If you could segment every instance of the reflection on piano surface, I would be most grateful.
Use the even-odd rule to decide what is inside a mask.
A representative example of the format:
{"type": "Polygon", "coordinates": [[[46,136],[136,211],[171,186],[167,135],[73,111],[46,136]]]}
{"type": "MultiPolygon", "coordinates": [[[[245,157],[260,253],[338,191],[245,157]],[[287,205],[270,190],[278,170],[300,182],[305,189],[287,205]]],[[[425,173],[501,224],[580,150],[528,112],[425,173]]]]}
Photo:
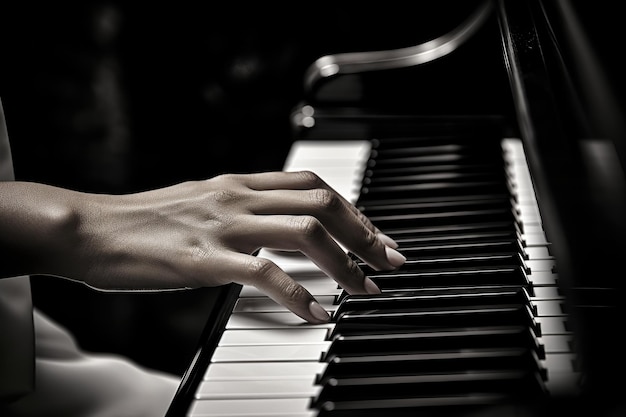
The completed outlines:
{"type": "Polygon", "coordinates": [[[198,349],[167,416],[266,416],[499,415],[550,416],[592,412],[596,415],[618,415],[625,411],[619,382],[625,363],[612,325],[625,317],[615,298],[622,285],[618,266],[624,254],[624,172],[620,163],[623,138],[615,124],[609,130],[593,122],[593,104],[568,70],[576,55],[565,53],[562,33],[572,33],[574,24],[567,3],[545,5],[539,1],[514,1],[478,3],[477,12],[442,41],[396,51],[326,57],[314,64],[306,78],[311,96],[293,114],[297,138],[285,163],[285,170],[313,169],[361,209],[384,232],[396,240],[408,262],[395,272],[379,272],[362,267],[384,292],[377,296],[349,296],[303,256],[262,249],[258,255],[271,259],[306,286],[334,318],[326,325],[309,325],[255,289],[235,285],[223,288],[224,307],[212,313],[198,349]],[[416,61],[400,57],[451,44],[448,53],[416,61]],[[479,60],[483,75],[459,69],[476,65],[479,60]],[[426,82],[440,86],[422,89],[426,82]]]}

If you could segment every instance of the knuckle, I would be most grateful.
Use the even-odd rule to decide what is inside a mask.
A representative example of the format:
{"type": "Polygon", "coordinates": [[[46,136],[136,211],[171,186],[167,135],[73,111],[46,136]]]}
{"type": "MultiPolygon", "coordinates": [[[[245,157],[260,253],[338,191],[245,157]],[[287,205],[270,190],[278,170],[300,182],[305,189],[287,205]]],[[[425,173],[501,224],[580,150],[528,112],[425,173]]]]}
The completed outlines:
{"type": "Polygon", "coordinates": [[[247,266],[249,283],[266,292],[276,294],[282,301],[287,306],[293,309],[310,297],[307,290],[303,286],[292,279],[287,275],[271,261],[263,258],[255,258],[250,260],[247,266]]]}
{"type": "Polygon", "coordinates": [[[297,234],[307,241],[316,241],[322,238],[323,234],[325,233],[325,229],[321,223],[318,219],[312,216],[298,216],[293,218],[293,228],[297,234]]]}
{"type": "Polygon", "coordinates": [[[238,176],[236,175],[238,174],[228,173],[224,173],[215,176],[208,180],[208,181],[215,182],[232,182],[236,180],[238,176]]]}
{"type": "Polygon", "coordinates": [[[186,243],[188,248],[188,258],[192,264],[196,265],[200,265],[204,263],[208,259],[212,256],[211,251],[203,243],[199,238],[191,237],[193,238],[188,238],[186,243]]]}
{"type": "Polygon", "coordinates": [[[368,247],[375,247],[379,242],[378,238],[377,238],[376,234],[366,229],[365,231],[366,231],[364,238],[365,245],[368,247]]]}
{"type": "Polygon", "coordinates": [[[321,209],[325,211],[336,211],[341,208],[342,202],[336,194],[329,190],[321,188],[311,190],[311,199],[314,205],[321,209]]]}
{"type": "Polygon", "coordinates": [[[275,269],[277,268],[274,263],[269,260],[262,258],[252,257],[246,266],[247,275],[255,278],[266,279],[270,279],[274,274],[275,269]]]}
{"type": "Polygon", "coordinates": [[[162,265],[164,265],[166,270],[173,274],[177,277],[177,282],[184,283],[185,286],[194,288],[206,285],[207,280],[213,280],[216,278],[207,276],[207,265],[211,263],[216,254],[216,250],[213,246],[205,244],[201,238],[191,237],[181,241],[180,250],[169,256],[165,256],[161,258],[162,265]]]}
{"type": "Polygon", "coordinates": [[[292,280],[287,281],[289,282],[284,282],[282,286],[282,290],[283,294],[290,303],[296,304],[298,300],[301,300],[308,297],[307,291],[299,284],[292,280]]]}
{"type": "Polygon", "coordinates": [[[358,210],[357,209],[357,214],[360,221],[369,229],[374,229],[374,226],[370,220],[362,211],[358,210]]]}
{"type": "Polygon", "coordinates": [[[239,197],[234,191],[225,189],[221,189],[219,190],[214,190],[209,193],[208,197],[211,201],[220,202],[218,203],[228,204],[233,202],[238,201],[239,197]]]}
{"type": "Polygon", "coordinates": [[[348,271],[349,274],[353,276],[358,276],[360,277],[364,275],[364,274],[363,270],[359,267],[357,263],[352,260],[352,259],[348,258],[346,267],[348,271]]]}
{"type": "Polygon", "coordinates": [[[317,188],[322,186],[323,182],[319,176],[313,172],[308,170],[304,170],[296,173],[300,182],[301,182],[308,188],[317,188]]]}

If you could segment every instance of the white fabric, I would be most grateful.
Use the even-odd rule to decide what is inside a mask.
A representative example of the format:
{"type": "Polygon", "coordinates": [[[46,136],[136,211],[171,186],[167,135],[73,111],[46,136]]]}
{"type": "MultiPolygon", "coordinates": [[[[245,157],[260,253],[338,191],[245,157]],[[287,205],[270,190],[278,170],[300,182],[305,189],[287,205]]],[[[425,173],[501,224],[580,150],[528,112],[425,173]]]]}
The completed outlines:
{"type": "Polygon", "coordinates": [[[36,339],[36,391],[4,407],[0,404],[0,415],[4,417],[32,417],[36,416],[57,417],[164,417],[179,384],[179,378],[143,368],[121,356],[100,354],[89,354],[79,349],[72,336],[68,332],[35,309],[34,316],[36,339]]]}

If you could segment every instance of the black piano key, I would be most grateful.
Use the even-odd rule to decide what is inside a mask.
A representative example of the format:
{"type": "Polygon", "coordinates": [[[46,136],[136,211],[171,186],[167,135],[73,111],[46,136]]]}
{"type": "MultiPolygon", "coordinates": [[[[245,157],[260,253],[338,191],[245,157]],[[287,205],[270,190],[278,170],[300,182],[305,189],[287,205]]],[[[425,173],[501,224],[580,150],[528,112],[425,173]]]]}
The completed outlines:
{"type": "Polygon", "coordinates": [[[472,286],[496,286],[500,285],[517,286],[529,288],[531,285],[527,275],[521,267],[488,267],[481,268],[432,272],[398,272],[394,273],[384,272],[379,272],[367,275],[383,290],[394,290],[424,287],[453,287],[457,286],[461,287],[472,286]]]}
{"type": "MultiPolygon", "coordinates": [[[[492,155],[501,155],[502,151],[499,147],[499,142],[500,138],[496,137],[488,138],[484,135],[478,136],[467,135],[456,131],[454,135],[445,135],[393,137],[386,137],[383,139],[373,139],[372,144],[373,152],[377,159],[384,159],[395,156],[403,156],[409,154],[447,154],[454,153],[480,156],[489,153],[492,155]]],[[[490,158],[485,158],[492,161],[499,160],[490,158]]]]}
{"type": "MultiPolygon", "coordinates": [[[[380,294],[371,295],[374,297],[379,296],[383,297],[387,295],[397,296],[404,293],[409,294],[413,294],[425,291],[465,291],[469,292],[476,291],[517,291],[520,289],[524,289],[532,298],[535,294],[533,285],[521,286],[518,284],[511,284],[505,285],[500,285],[463,286],[462,285],[449,287],[443,286],[420,287],[407,285],[405,288],[393,288],[389,289],[383,288],[380,294]]],[[[350,297],[359,297],[362,295],[353,295],[349,294],[343,289],[341,293],[335,296],[334,305],[340,305],[342,301],[350,297]]],[[[534,315],[536,312],[536,307],[532,303],[528,305],[534,315]]],[[[337,288],[340,289],[339,285],[337,288]]]]}
{"type": "Polygon", "coordinates": [[[449,351],[436,351],[413,353],[386,353],[375,355],[332,356],[326,359],[327,365],[321,374],[317,375],[315,381],[316,385],[323,385],[331,378],[355,377],[364,376],[408,375],[421,373],[446,372],[470,372],[474,370],[531,369],[539,373],[543,379],[547,381],[547,373],[540,360],[539,353],[536,349],[521,347],[515,347],[501,348],[490,347],[481,349],[457,349],[449,351]]]}
{"type": "Polygon", "coordinates": [[[501,184],[506,183],[508,179],[505,173],[505,166],[501,163],[460,155],[436,155],[418,156],[409,155],[401,157],[386,159],[370,159],[366,164],[366,171],[361,184],[367,186],[377,184],[383,185],[390,184],[415,184],[442,181],[447,182],[480,182],[484,181],[501,184]]]}
{"type": "Polygon", "coordinates": [[[517,223],[512,223],[509,221],[487,221],[480,223],[459,224],[439,225],[426,225],[418,227],[408,227],[386,228],[381,229],[384,233],[395,239],[406,237],[416,238],[417,237],[431,238],[444,237],[453,237],[464,234],[476,234],[483,233],[486,235],[496,233],[521,233],[522,229],[521,225],[517,223]]]}
{"type": "Polygon", "coordinates": [[[449,137],[429,138],[407,138],[405,142],[400,142],[398,138],[386,138],[378,143],[381,145],[372,148],[371,158],[380,161],[393,161],[407,157],[420,157],[455,156],[462,161],[484,161],[492,164],[503,163],[501,156],[503,152],[491,144],[485,146],[474,139],[467,140],[449,137]]]}
{"type": "Polygon", "coordinates": [[[504,196],[510,193],[507,184],[500,181],[494,181],[484,180],[482,181],[469,181],[461,183],[457,183],[449,181],[443,181],[420,184],[408,184],[377,186],[362,186],[360,193],[365,201],[369,198],[376,199],[392,199],[416,197],[418,198],[457,195],[473,196],[474,195],[493,195],[496,193],[504,196]]]}
{"type": "Polygon", "coordinates": [[[469,152],[464,153],[455,151],[447,152],[442,148],[438,149],[439,152],[422,152],[417,148],[404,148],[395,150],[396,154],[392,155],[382,149],[378,149],[367,162],[366,167],[375,169],[396,168],[416,166],[420,166],[424,167],[440,165],[470,165],[503,166],[503,164],[496,159],[490,160],[487,156],[469,152]]]}
{"type": "Polygon", "coordinates": [[[491,198],[484,196],[478,196],[472,199],[439,199],[433,200],[423,199],[419,201],[415,200],[403,203],[379,201],[359,201],[359,207],[368,217],[383,214],[405,214],[428,213],[434,213],[453,210],[458,211],[462,211],[492,209],[512,209],[512,203],[509,197],[504,197],[492,196],[491,198]]]}
{"type": "Polygon", "coordinates": [[[417,242],[407,242],[408,239],[402,242],[396,242],[400,245],[399,249],[408,260],[424,258],[435,256],[483,255],[486,254],[499,254],[516,253],[523,257],[525,252],[520,239],[494,240],[489,241],[486,239],[481,242],[417,242]]]}
{"type": "Polygon", "coordinates": [[[426,194],[422,195],[396,196],[369,194],[371,195],[361,195],[356,206],[362,210],[384,211],[385,206],[391,210],[396,206],[400,208],[416,205],[419,208],[415,211],[423,211],[430,207],[441,206],[441,210],[457,205],[462,208],[467,207],[473,204],[477,206],[484,205],[490,202],[495,206],[510,206],[516,202],[516,196],[491,190],[485,193],[454,195],[456,194],[431,196],[426,194]]]}
{"type": "Polygon", "coordinates": [[[501,177],[504,169],[502,164],[481,162],[473,163],[455,164],[457,163],[430,165],[394,166],[390,164],[386,167],[380,166],[376,167],[376,161],[374,158],[370,164],[372,166],[364,171],[364,180],[376,178],[383,178],[396,177],[404,175],[410,176],[411,175],[447,173],[453,173],[461,175],[491,172],[496,177],[501,177]]]}
{"type": "MultiPolygon", "coordinates": [[[[476,244],[503,241],[512,241],[517,242],[523,247],[524,243],[519,232],[513,228],[509,227],[502,230],[495,230],[487,231],[481,230],[471,231],[459,231],[455,233],[441,234],[435,234],[431,235],[425,234],[412,236],[408,234],[395,236],[395,240],[403,247],[409,247],[413,245],[417,246],[442,245],[451,245],[476,244]]],[[[391,230],[388,234],[393,233],[391,230]]]]}
{"type": "Polygon", "coordinates": [[[504,167],[501,149],[495,148],[485,148],[478,150],[471,147],[454,144],[446,144],[448,145],[429,146],[425,147],[411,146],[396,148],[387,148],[383,147],[373,150],[370,158],[366,164],[368,168],[374,168],[376,172],[389,168],[413,167],[418,166],[424,167],[442,165],[480,165],[497,168],[504,167]]]}
{"type": "Polygon", "coordinates": [[[456,256],[433,256],[426,258],[413,259],[407,258],[407,260],[399,269],[391,271],[378,271],[359,261],[359,265],[368,276],[379,275],[388,275],[400,273],[438,271],[442,272],[447,271],[455,271],[473,268],[502,267],[519,267],[527,273],[530,272],[522,256],[518,253],[507,253],[503,254],[480,254],[464,256],[460,255],[456,256]]]}
{"type": "Polygon", "coordinates": [[[490,326],[522,325],[535,329],[536,334],[541,334],[541,329],[529,307],[525,305],[514,304],[506,305],[467,306],[463,308],[417,309],[374,310],[366,312],[348,312],[336,318],[336,324],[332,332],[331,339],[339,335],[362,334],[366,332],[377,333],[384,332],[393,333],[402,331],[433,330],[445,328],[456,328],[490,326]]]}
{"type": "Polygon", "coordinates": [[[503,222],[518,223],[519,221],[512,209],[506,208],[500,208],[477,210],[453,210],[425,213],[397,214],[391,213],[387,215],[368,215],[369,219],[382,230],[400,228],[430,227],[441,225],[449,225],[475,223],[498,222],[503,222]]]}
{"type": "MultiPolygon", "coordinates": [[[[412,184],[419,184],[438,183],[444,181],[450,183],[481,182],[489,181],[492,182],[494,178],[494,173],[487,171],[461,172],[448,171],[446,172],[437,171],[431,172],[411,173],[405,172],[394,175],[388,175],[384,176],[378,175],[363,178],[362,185],[368,187],[377,187],[389,185],[412,184]]],[[[503,177],[502,182],[506,180],[503,177]]]]}
{"type": "Polygon", "coordinates": [[[431,121],[420,123],[420,127],[419,132],[412,132],[412,134],[385,135],[383,138],[377,137],[372,138],[372,145],[373,149],[383,152],[388,151],[393,152],[393,149],[400,148],[400,149],[417,146],[427,147],[432,146],[440,146],[444,144],[459,144],[467,146],[471,146],[471,149],[488,149],[492,150],[497,147],[501,138],[501,129],[489,120],[486,124],[484,120],[468,119],[456,120],[451,124],[449,120],[443,121],[431,121]]]}
{"type": "Polygon", "coordinates": [[[480,305],[509,303],[526,304],[536,315],[536,307],[532,304],[528,292],[523,288],[485,288],[475,287],[460,289],[449,288],[441,289],[425,289],[418,291],[376,294],[372,295],[350,295],[341,300],[334,314],[335,318],[349,312],[391,309],[443,307],[480,305]]]}
{"type": "Polygon", "coordinates": [[[391,326],[386,332],[365,331],[354,334],[340,330],[333,332],[331,344],[323,357],[323,361],[330,361],[333,357],[365,356],[376,355],[443,351],[452,352],[476,349],[499,348],[524,348],[534,350],[539,357],[544,357],[545,352],[537,340],[537,336],[533,330],[527,326],[509,324],[501,326],[490,326],[459,328],[455,327],[435,329],[431,331],[423,331],[407,328],[403,331],[394,331],[391,326]]]}
{"type": "Polygon", "coordinates": [[[451,396],[423,397],[416,396],[408,398],[381,400],[339,401],[329,401],[320,405],[316,417],[379,417],[383,416],[406,417],[457,417],[480,416],[513,416],[518,415],[519,411],[515,405],[511,405],[511,396],[503,393],[478,393],[474,392],[451,396]]]}
{"type": "Polygon", "coordinates": [[[494,393],[530,400],[545,395],[546,389],[541,376],[529,370],[516,370],[486,371],[467,373],[408,375],[385,377],[372,377],[331,379],[324,385],[312,404],[316,408],[336,410],[339,403],[345,405],[349,402],[387,400],[399,399],[432,398],[440,398],[450,396],[461,396],[470,393],[494,393]]]}

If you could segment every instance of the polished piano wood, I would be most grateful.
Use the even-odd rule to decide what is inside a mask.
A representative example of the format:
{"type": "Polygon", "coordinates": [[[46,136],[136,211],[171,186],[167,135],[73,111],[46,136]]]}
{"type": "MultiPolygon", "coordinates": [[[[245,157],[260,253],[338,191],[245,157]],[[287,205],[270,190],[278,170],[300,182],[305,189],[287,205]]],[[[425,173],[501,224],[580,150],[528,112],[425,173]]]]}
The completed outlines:
{"type": "MultiPolygon", "coordinates": [[[[611,91],[603,88],[601,69],[588,64],[584,43],[572,47],[572,39],[581,40],[575,14],[570,4],[535,1],[497,1],[478,4],[478,17],[489,15],[469,38],[459,38],[455,51],[430,61],[393,68],[359,67],[358,62],[344,71],[321,72],[310,87],[308,97],[292,114],[296,138],[312,141],[364,141],[374,144],[374,153],[394,152],[392,144],[417,138],[437,139],[426,147],[468,148],[495,164],[501,163],[492,144],[510,136],[520,138],[521,142],[502,141],[504,149],[522,146],[542,227],[530,235],[546,236],[537,254],[525,246],[519,253],[540,257],[534,266],[524,269],[533,259],[524,259],[514,268],[499,255],[478,259],[486,250],[469,237],[478,227],[494,239],[479,242],[505,246],[512,241],[489,225],[507,217],[498,204],[467,208],[497,199],[483,183],[496,181],[468,169],[455,175],[477,193],[491,197],[463,203],[463,211],[478,217],[467,224],[466,240],[434,245],[431,234],[426,246],[401,236],[431,228],[445,242],[447,225],[441,218],[459,214],[444,204],[446,196],[420,183],[425,174],[418,169],[429,164],[428,154],[399,164],[399,169],[377,165],[365,172],[357,203],[415,256],[403,274],[422,281],[413,281],[383,274],[374,277],[384,288],[388,299],[347,298],[337,307],[338,288],[329,287],[327,307],[336,313],[332,327],[305,328],[323,335],[321,343],[314,335],[305,355],[325,353],[316,360],[301,361],[304,373],[315,375],[321,385],[264,383],[282,393],[299,392],[300,415],[379,415],[371,410],[387,400],[375,400],[378,391],[390,386],[400,394],[381,415],[414,415],[417,409],[425,415],[499,415],[514,410],[531,416],[584,414],[609,415],[625,411],[619,381],[626,364],[618,336],[625,315],[619,299],[622,287],[620,268],[625,249],[623,135],[619,120],[598,118],[597,110],[612,102],[611,91]],[[523,340],[523,350],[534,354],[516,356],[517,369],[497,353],[487,363],[491,371],[501,362],[507,363],[506,372],[469,372],[462,378],[446,378],[446,391],[430,378],[426,363],[437,369],[472,367],[473,361],[439,331],[454,329],[456,340],[472,340],[474,354],[479,347],[503,351],[503,344],[523,340]],[[394,201],[403,206],[391,215],[382,211],[380,201],[368,207],[367,196],[382,191],[386,201],[399,199],[387,186],[419,201],[394,201]],[[416,343],[433,347],[438,360],[424,361],[413,351],[416,343]],[[554,366],[564,374],[545,364],[551,350],[566,353],[566,359],[554,366]],[[373,350],[349,355],[365,333],[373,350]],[[531,338],[516,335],[510,320],[532,331],[531,338]],[[406,366],[412,372],[380,378],[380,373],[406,366]],[[429,212],[425,197],[444,198],[429,212]],[[329,373],[330,364],[351,376],[339,378],[329,373]],[[403,352],[375,350],[387,342],[403,352]],[[540,316],[556,317],[564,328],[550,328],[554,321],[540,316]],[[333,339],[334,323],[342,324],[337,340],[333,339]],[[485,267],[499,270],[497,282],[485,267]],[[558,342],[551,344],[550,332],[559,333],[558,342]],[[543,301],[558,299],[558,310],[543,301]],[[461,275],[467,266],[471,256],[471,274],[461,275]],[[491,147],[476,139],[477,134],[491,142],[491,147]],[[479,383],[481,395],[470,395],[479,383]],[[445,284],[435,288],[434,283],[445,278],[445,284]],[[381,180],[378,169],[388,172],[381,180]],[[394,363],[393,355],[405,355],[394,363]],[[442,398],[440,392],[456,393],[442,398]],[[363,393],[374,402],[364,402],[363,393]],[[589,96],[590,86],[598,94],[589,96]]],[[[223,350],[219,343],[231,344],[229,326],[235,326],[236,304],[246,297],[237,286],[223,288],[225,306],[211,316],[201,342],[167,417],[188,415],[198,396],[229,398],[228,376],[199,394],[202,381],[223,350]]],[[[275,416],[287,412],[291,398],[270,401],[275,416]]],[[[278,331],[250,351],[281,342],[278,331]]],[[[438,174],[454,189],[454,172],[442,170],[438,174]]],[[[281,359],[281,348],[269,348],[278,363],[281,359]]],[[[243,314],[248,324],[259,320],[252,314],[243,314]]],[[[217,414],[237,413],[227,406],[217,414]]],[[[272,367],[271,373],[293,372],[272,367]]],[[[266,395],[261,387],[256,396],[266,395]]]]}

